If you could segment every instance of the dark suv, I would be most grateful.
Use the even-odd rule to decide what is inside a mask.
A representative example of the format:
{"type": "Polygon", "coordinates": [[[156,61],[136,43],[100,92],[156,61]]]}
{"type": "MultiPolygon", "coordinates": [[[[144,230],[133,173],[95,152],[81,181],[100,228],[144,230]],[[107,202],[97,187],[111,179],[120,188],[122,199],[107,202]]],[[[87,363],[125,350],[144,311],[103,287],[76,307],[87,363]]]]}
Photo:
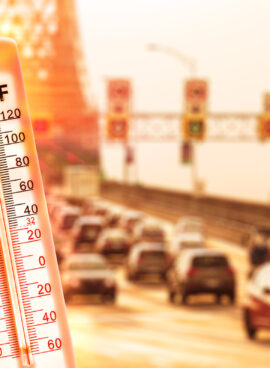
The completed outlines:
{"type": "Polygon", "coordinates": [[[183,304],[186,303],[188,296],[193,294],[213,294],[216,296],[217,302],[220,302],[222,295],[228,295],[232,304],[235,300],[235,279],[234,272],[230,265],[226,256],[222,253],[217,251],[206,249],[191,249],[189,250],[183,250],[175,261],[173,266],[168,273],[168,292],[170,302],[175,303],[178,299],[180,297],[183,304]]]}

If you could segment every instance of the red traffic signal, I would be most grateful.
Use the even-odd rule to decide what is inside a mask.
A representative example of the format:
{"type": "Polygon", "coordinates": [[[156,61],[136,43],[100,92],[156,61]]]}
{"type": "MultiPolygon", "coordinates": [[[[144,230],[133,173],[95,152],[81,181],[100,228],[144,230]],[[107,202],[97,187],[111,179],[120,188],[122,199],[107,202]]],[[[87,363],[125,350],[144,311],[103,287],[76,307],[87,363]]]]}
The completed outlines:
{"type": "Polygon", "coordinates": [[[43,118],[39,119],[35,119],[33,122],[33,124],[34,132],[39,133],[44,133],[48,131],[49,129],[49,123],[47,119],[42,119],[43,118]]]}
{"type": "Polygon", "coordinates": [[[32,117],[32,124],[34,132],[36,138],[43,139],[47,139],[52,133],[52,120],[49,116],[41,114],[42,115],[39,115],[32,117]]]}

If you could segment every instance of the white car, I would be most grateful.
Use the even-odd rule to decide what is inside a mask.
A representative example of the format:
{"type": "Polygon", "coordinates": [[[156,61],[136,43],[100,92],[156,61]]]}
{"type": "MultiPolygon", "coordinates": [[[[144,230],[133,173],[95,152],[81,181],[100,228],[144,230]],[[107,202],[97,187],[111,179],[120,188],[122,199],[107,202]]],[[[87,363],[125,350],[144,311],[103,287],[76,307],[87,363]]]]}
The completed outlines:
{"type": "Polygon", "coordinates": [[[142,212],[133,210],[129,210],[124,212],[120,221],[120,227],[124,229],[130,233],[132,233],[134,228],[137,224],[143,220],[144,216],[144,215],[142,212]]]}
{"type": "Polygon", "coordinates": [[[205,246],[205,238],[203,234],[198,232],[185,232],[177,234],[173,239],[169,247],[169,250],[172,256],[175,257],[183,250],[185,249],[204,248],[205,246]]]}
{"type": "Polygon", "coordinates": [[[73,251],[80,252],[91,252],[95,250],[96,243],[100,233],[104,230],[105,226],[105,219],[100,216],[80,216],[74,224],[72,231],[73,237],[73,251]]]}
{"type": "Polygon", "coordinates": [[[247,297],[244,305],[243,312],[244,325],[247,335],[250,339],[254,339],[259,329],[265,329],[270,330],[270,262],[269,262],[262,265],[256,269],[251,278],[248,284],[247,297]]]}
{"type": "Polygon", "coordinates": [[[135,245],[131,250],[128,257],[127,264],[127,278],[130,280],[135,280],[139,278],[139,276],[150,274],[157,274],[165,278],[169,267],[171,263],[168,255],[164,247],[164,243],[151,243],[143,242],[135,245]]]}
{"type": "Polygon", "coordinates": [[[60,232],[64,232],[66,233],[70,230],[71,230],[75,222],[78,218],[80,216],[81,210],[79,207],[67,205],[64,205],[59,211],[59,212],[55,221],[54,228],[55,226],[56,231],[60,232]]]}
{"type": "Polygon", "coordinates": [[[164,230],[161,225],[157,222],[151,219],[147,219],[143,221],[142,221],[135,226],[133,232],[133,242],[137,243],[138,242],[144,242],[165,243],[166,239],[166,234],[164,230]]]}
{"type": "Polygon", "coordinates": [[[68,257],[63,264],[61,276],[66,303],[74,294],[99,294],[104,301],[114,302],[116,297],[117,289],[116,281],[113,273],[104,257],[98,254],[93,254],[73,254],[68,257]]]}
{"type": "Polygon", "coordinates": [[[118,254],[126,255],[129,251],[131,246],[130,237],[128,233],[125,230],[117,228],[109,228],[111,229],[107,229],[100,235],[96,245],[96,250],[100,253],[106,256],[107,255],[118,254]]]}

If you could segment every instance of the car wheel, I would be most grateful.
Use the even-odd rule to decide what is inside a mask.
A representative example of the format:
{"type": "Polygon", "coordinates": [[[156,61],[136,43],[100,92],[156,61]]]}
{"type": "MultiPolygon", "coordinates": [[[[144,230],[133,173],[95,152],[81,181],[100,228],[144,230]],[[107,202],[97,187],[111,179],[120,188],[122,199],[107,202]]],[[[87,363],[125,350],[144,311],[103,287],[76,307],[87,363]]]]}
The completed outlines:
{"type": "Polygon", "coordinates": [[[218,304],[222,304],[222,295],[220,294],[216,294],[216,303],[218,304]]]}
{"type": "Polygon", "coordinates": [[[65,292],[64,295],[65,303],[66,303],[70,302],[72,295],[70,292],[65,292]]]}
{"type": "Polygon", "coordinates": [[[170,303],[175,304],[175,294],[177,293],[173,292],[175,291],[169,290],[168,297],[170,303]]]}
{"type": "Polygon", "coordinates": [[[127,278],[130,282],[131,281],[133,280],[133,276],[128,269],[127,274],[127,278]]]}
{"type": "Polygon", "coordinates": [[[252,326],[251,322],[250,313],[248,309],[245,309],[244,312],[244,323],[246,332],[249,339],[254,339],[256,337],[257,329],[253,326],[252,326]]]}
{"type": "Polygon", "coordinates": [[[116,297],[115,294],[107,294],[103,295],[103,301],[107,304],[114,304],[115,302],[116,297]]]}
{"type": "Polygon", "coordinates": [[[187,292],[183,291],[181,295],[181,302],[184,306],[185,305],[187,304],[189,294],[187,292]]]}
{"type": "Polygon", "coordinates": [[[230,302],[232,305],[235,304],[235,298],[236,300],[235,295],[235,293],[234,292],[230,294],[229,295],[230,302]]]}

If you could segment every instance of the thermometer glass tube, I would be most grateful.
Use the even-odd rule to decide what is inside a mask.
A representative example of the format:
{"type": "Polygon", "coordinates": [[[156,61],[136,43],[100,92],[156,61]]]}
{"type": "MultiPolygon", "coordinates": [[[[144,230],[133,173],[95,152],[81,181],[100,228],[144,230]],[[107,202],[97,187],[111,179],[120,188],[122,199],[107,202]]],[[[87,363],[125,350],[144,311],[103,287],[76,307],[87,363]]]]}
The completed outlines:
{"type": "Polygon", "coordinates": [[[27,106],[21,70],[16,45],[11,39],[0,38],[0,238],[1,242],[0,251],[0,362],[1,368],[33,367],[38,368],[52,367],[63,368],[76,368],[70,335],[67,323],[65,307],[54,248],[34,139],[31,123],[27,106]]]}

